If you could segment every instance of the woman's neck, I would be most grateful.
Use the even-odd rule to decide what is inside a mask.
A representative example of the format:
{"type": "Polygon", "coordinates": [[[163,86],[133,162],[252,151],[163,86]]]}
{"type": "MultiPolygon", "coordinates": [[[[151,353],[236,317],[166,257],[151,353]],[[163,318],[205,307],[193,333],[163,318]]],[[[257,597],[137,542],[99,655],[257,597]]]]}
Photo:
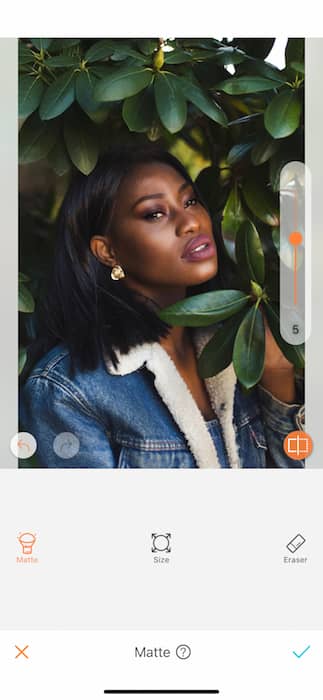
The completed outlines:
{"type": "Polygon", "coordinates": [[[187,328],[181,327],[172,327],[166,338],[160,338],[160,344],[172,358],[176,363],[185,364],[190,354],[192,347],[191,337],[187,328]]]}
{"type": "MultiPolygon", "coordinates": [[[[193,348],[188,328],[176,326],[171,328],[166,337],[160,339],[160,344],[177,364],[185,365],[191,354],[193,348]]],[[[155,311],[158,309],[162,309],[184,299],[186,295],[186,288],[166,288],[157,290],[153,289],[147,289],[139,288],[131,281],[130,285],[128,281],[126,285],[133,289],[137,294],[139,298],[155,311]]]]}

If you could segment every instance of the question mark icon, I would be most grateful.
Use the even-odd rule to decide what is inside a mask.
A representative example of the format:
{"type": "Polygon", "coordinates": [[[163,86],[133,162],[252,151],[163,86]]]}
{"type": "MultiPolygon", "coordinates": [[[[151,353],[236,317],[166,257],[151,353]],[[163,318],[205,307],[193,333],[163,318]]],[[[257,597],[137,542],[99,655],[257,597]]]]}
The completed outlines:
{"type": "Polygon", "coordinates": [[[187,645],[179,645],[176,649],[176,654],[178,658],[183,659],[187,659],[190,657],[191,653],[191,648],[187,645]]]}

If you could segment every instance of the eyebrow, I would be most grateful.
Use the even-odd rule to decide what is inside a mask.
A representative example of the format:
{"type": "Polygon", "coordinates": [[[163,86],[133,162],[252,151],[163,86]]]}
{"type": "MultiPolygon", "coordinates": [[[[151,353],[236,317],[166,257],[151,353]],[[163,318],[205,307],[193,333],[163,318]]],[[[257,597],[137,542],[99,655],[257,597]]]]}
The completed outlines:
{"type": "MultiPolygon", "coordinates": [[[[134,209],[137,205],[143,201],[151,199],[156,199],[165,197],[165,193],[152,193],[154,194],[145,195],[141,197],[133,204],[132,209],[134,209]]],[[[180,193],[184,190],[189,187],[193,187],[192,183],[188,181],[186,181],[178,188],[178,193],[180,193]]]]}

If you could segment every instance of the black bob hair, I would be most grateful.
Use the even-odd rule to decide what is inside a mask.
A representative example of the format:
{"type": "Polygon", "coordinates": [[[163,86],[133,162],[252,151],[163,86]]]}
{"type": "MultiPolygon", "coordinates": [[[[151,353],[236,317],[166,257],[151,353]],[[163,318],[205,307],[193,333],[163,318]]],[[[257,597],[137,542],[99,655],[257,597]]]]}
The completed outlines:
{"type": "MultiPolygon", "coordinates": [[[[104,235],[108,231],[118,190],[124,178],[140,164],[159,162],[171,166],[196,188],[184,167],[173,155],[154,146],[127,148],[112,149],[101,157],[92,172],[87,176],[78,172],[73,179],[65,196],[58,219],[58,227],[52,277],[40,316],[40,339],[35,350],[31,349],[29,366],[41,355],[57,344],[63,342],[69,351],[72,369],[90,370],[96,368],[104,353],[116,367],[117,363],[115,348],[125,354],[134,346],[159,340],[167,335],[170,327],[159,318],[151,303],[128,288],[121,282],[112,281],[110,274],[111,269],[99,261],[91,252],[90,241],[93,234],[104,235]]],[[[189,294],[200,293],[216,287],[213,281],[213,287],[208,283],[189,289],[189,294]]],[[[214,229],[219,254],[221,250],[221,238],[214,229]]],[[[199,194],[202,204],[207,208],[199,194]]]]}

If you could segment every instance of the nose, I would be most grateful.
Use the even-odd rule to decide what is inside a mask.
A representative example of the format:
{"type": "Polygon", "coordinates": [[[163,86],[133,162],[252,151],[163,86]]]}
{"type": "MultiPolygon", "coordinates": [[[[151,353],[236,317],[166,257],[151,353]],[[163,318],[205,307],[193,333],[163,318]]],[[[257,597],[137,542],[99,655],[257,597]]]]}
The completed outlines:
{"type": "Polygon", "coordinates": [[[200,222],[198,217],[192,210],[190,207],[189,209],[182,211],[178,216],[176,227],[176,235],[179,236],[186,235],[186,234],[199,232],[200,228],[200,222]]]}

